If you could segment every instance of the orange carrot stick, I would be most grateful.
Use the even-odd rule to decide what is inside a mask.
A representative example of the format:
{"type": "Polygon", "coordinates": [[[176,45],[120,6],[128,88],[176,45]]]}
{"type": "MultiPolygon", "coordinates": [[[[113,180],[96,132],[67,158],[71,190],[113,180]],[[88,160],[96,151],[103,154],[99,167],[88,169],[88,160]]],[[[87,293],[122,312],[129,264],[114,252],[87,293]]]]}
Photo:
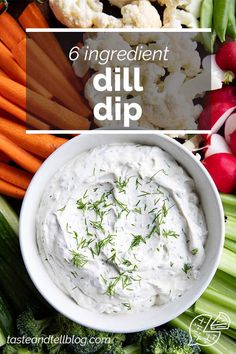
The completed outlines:
{"type": "Polygon", "coordinates": [[[0,85],[0,92],[2,96],[3,96],[10,101],[21,107],[25,109],[26,107],[26,87],[8,78],[1,76],[0,85]]]}
{"type": "Polygon", "coordinates": [[[8,156],[1,151],[0,152],[0,162],[9,163],[10,160],[8,156]]]}
{"type": "Polygon", "coordinates": [[[7,164],[0,162],[0,178],[10,183],[23,189],[27,189],[28,186],[32,178],[32,175],[15,167],[7,165],[7,164]]]}
{"type": "Polygon", "coordinates": [[[0,38],[5,45],[11,50],[12,50],[14,46],[18,43],[24,38],[25,38],[25,33],[23,30],[15,20],[8,12],[5,12],[0,15],[0,38]]]}
{"type": "MultiPolygon", "coordinates": [[[[65,75],[70,82],[78,91],[82,91],[82,86],[80,81],[75,75],[71,66],[68,60],[59,43],[53,33],[30,33],[30,36],[54,62],[58,67],[65,75]]],[[[38,6],[34,3],[30,3],[25,9],[18,19],[21,25],[24,29],[29,28],[48,28],[49,26],[44,17],[38,6]]]]}
{"type": "Polygon", "coordinates": [[[20,67],[25,71],[26,71],[26,38],[24,38],[12,48],[12,54],[14,58],[20,67]]]}
{"type": "Polygon", "coordinates": [[[2,42],[0,42],[0,66],[5,73],[11,78],[15,81],[16,81],[24,85],[26,84],[26,74],[24,70],[17,64],[13,58],[12,54],[11,54],[2,42]]]}
{"type": "Polygon", "coordinates": [[[91,115],[91,111],[89,107],[85,103],[81,96],[74,88],[67,79],[64,74],[55,64],[45,53],[32,39],[28,39],[27,44],[27,48],[28,56],[27,60],[28,64],[27,63],[28,74],[31,76],[43,86],[47,88],[54,96],[68,108],[73,111],[83,116],[88,117],[91,115]]]}
{"type": "Polygon", "coordinates": [[[10,77],[1,69],[0,70],[0,76],[2,76],[8,78],[10,77]]]}
{"type": "Polygon", "coordinates": [[[49,130],[52,128],[49,125],[43,122],[37,118],[32,115],[28,113],[27,114],[27,126],[34,128],[32,129],[41,130],[49,130]]]}
{"type": "Polygon", "coordinates": [[[21,199],[23,198],[25,194],[25,190],[22,189],[7,182],[1,179],[0,180],[0,193],[4,195],[19,199],[21,199]]]}
{"type": "Polygon", "coordinates": [[[39,118],[43,121],[51,126],[56,127],[62,129],[66,129],[70,130],[76,129],[87,130],[90,126],[90,122],[85,118],[75,113],[54,101],[50,100],[43,96],[36,93],[29,89],[27,91],[27,111],[28,111],[39,118]]]}
{"type": "Polygon", "coordinates": [[[4,152],[7,156],[9,156],[11,160],[17,163],[17,164],[25,169],[30,172],[35,173],[41,165],[42,161],[16,145],[16,144],[2,134],[0,134],[0,150],[4,152]]]}
{"type": "Polygon", "coordinates": [[[49,27],[49,26],[42,13],[36,4],[32,2],[33,3],[28,4],[22,13],[19,17],[18,20],[24,29],[25,28],[45,28],[49,27]]]}
{"type": "MultiPolygon", "coordinates": [[[[47,157],[60,146],[65,143],[67,139],[62,138],[51,135],[45,134],[40,135],[36,134],[32,135],[26,134],[24,126],[15,122],[10,121],[4,118],[0,118],[0,132],[16,143],[17,145],[26,150],[40,156],[45,158],[47,157]]],[[[27,116],[27,124],[28,122],[28,114],[27,116]]]]}
{"type": "Polygon", "coordinates": [[[39,83],[33,78],[29,75],[27,75],[27,87],[40,94],[50,99],[54,98],[53,97],[53,95],[43,86],[39,83]]]}
{"type": "Polygon", "coordinates": [[[11,114],[15,117],[19,119],[24,122],[26,121],[26,112],[22,109],[11,102],[2,96],[0,94],[0,108],[11,114]]]}

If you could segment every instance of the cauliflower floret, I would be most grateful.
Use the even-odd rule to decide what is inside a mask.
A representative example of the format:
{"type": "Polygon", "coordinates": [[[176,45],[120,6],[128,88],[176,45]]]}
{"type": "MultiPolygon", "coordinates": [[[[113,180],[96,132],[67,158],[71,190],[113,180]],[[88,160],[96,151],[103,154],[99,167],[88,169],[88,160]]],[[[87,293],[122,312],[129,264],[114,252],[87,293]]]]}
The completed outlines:
{"type": "Polygon", "coordinates": [[[199,24],[197,20],[200,12],[201,0],[158,0],[160,5],[164,5],[167,7],[164,11],[164,17],[163,21],[164,27],[175,28],[181,28],[183,24],[188,27],[193,28],[199,27],[199,24]]]}
{"type": "Polygon", "coordinates": [[[68,27],[82,27],[80,28],[92,27],[94,23],[93,22],[94,14],[103,12],[103,4],[98,0],[49,0],[49,3],[57,19],[68,27]]]}
{"type": "Polygon", "coordinates": [[[152,6],[150,2],[146,0],[139,0],[141,1],[136,1],[131,4],[122,7],[121,12],[123,18],[122,20],[125,26],[128,26],[142,28],[159,28],[163,25],[162,24],[159,13],[158,12],[155,8],[156,7],[152,6]]]}

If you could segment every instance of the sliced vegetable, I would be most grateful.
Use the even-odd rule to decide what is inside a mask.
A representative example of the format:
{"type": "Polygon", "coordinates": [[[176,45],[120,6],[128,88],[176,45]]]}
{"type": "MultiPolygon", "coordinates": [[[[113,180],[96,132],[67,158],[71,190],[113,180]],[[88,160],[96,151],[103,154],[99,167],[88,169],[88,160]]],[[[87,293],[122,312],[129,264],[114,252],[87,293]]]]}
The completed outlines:
{"type": "Polygon", "coordinates": [[[205,158],[202,163],[208,171],[215,183],[219,191],[225,193],[230,193],[234,191],[236,187],[236,157],[231,154],[227,153],[218,153],[205,158]]]}
{"type": "Polygon", "coordinates": [[[232,154],[232,152],[227,144],[225,140],[221,135],[217,134],[211,134],[207,139],[207,147],[205,153],[205,158],[218,153],[227,153],[232,154]]]}
{"type": "MultiPolygon", "coordinates": [[[[47,134],[39,135],[33,134],[35,135],[26,134],[24,126],[15,122],[2,118],[0,118],[0,131],[6,136],[13,141],[20,147],[30,152],[40,156],[46,158],[59,147],[67,141],[67,139],[62,138],[47,134]]],[[[28,116],[27,117],[27,123],[29,123],[28,116]]]]}
{"type": "Polygon", "coordinates": [[[1,179],[9,183],[26,190],[32,178],[32,175],[15,167],[7,165],[8,164],[2,163],[0,161],[0,173],[1,179]]]}
{"type": "Polygon", "coordinates": [[[7,182],[2,179],[0,179],[0,193],[4,195],[12,197],[17,199],[21,199],[23,198],[25,194],[25,190],[7,182]]]}
{"type": "Polygon", "coordinates": [[[228,216],[236,217],[236,197],[235,195],[225,194],[221,193],[221,200],[223,204],[225,214],[228,218],[228,216]]]}
{"type": "Polygon", "coordinates": [[[226,120],[224,133],[225,137],[225,138],[231,149],[234,154],[236,154],[236,113],[233,114],[226,120]]]}
{"type": "Polygon", "coordinates": [[[213,23],[214,29],[219,38],[220,38],[221,42],[224,42],[228,23],[228,19],[230,0],[214,0],[214,4],[213,23]]]}
{"type": "Polygon", "coordinates": [[[232,240],[228,239],[225,239],[224,247],[228,249],[229,250],[230,250],[235,253],[236,253],[236,242],[232,240]]]}
{"type": "Polygon", "coordinates": [[[235,40],[236,38],[236,26],[235,9],[235,1],[230,1],[229,8],[228,21],[227,28],[227,32],[226,30],[227,35],[231,37],[231,38],[235,40]]]}
{"type": "Polygon", "coordinates": [[[0,92],[2,96],[3,96],[10,101],[19,106],[25,109],[26,107],[26,87],[8,78],[1,76],[0,85],[0,92]]]}
{"type": "Polygon", "coordinates": [[[225,86],[220,89],[211,91],[206,94],[205,99],[206,105],[210,104],[214,105],[213,104],[221,102],[233,102],[236,106],[236,87],[232,86],[225,86]]]}
{"type": "Polygon", "coordinates": [[[25,33],[18,23],[15,20],[8,12],[5,12],[0,15],[0,39],[11,51],[24,37],[25,39],[25,33]]]}
{"type": "MultiPolygon", "coordinates": [[[[221,270],[234,277],[236,277],[236,268],[233,266],[231,266],[236,264],[236,254],[233,252],[225,248],[224,248],[220,263],[219,268],[221,270]]],[[[236,316],[236,313],[235,314],[236,316]]]]}
{"type": "Polygon", "coordinates": [[[0,107],[6,111],[7,112],[11,114],[15,117],[19,119],[24,122],[26,121],[26,112],[21,108],[14,104],[4,97],[0,95],[0,107]]]}
{"type": "Polygon", "coordinates": [[[18,165],[22,167],[28,171],[34,173],[38,170],[41,165],[42,161],[28,152],[24,150],[20,147],[18,146],[12,141],[2,134],[0,134],[0,143],[1,149],[4,153],[10,157],[12,161],[15,161],[18,165]]]}
{"type": "Polygon", "coordinates": [[[0,327],[6,337],[9,335],[12,335],[14,331],[14,325],[13,318],[9,309],[9,306],[4,298],[0,295],[0,327]]]}
{"type": "Polygon", "coordinates": [[[236,72],[236,59],[235,61],[236,55],[236,41],[231,42],[231,41],[224,43],[218,50],[216,54],[216,61],[222,70],[229,70],[234,72],[235,74],[236,72]]]}
{"type": "Polygon", "coordinates": [[[206,106],[202,112],[199,118],[199,121],[198,126],[200,130],[211,130],[213,134],[218,132],[218,131],[223,125],[227,119],[233,112],[236,108],[236,106],[234,102],[229,101],[225,102],[226,101],[222,102],[219,102],[206,106]]]}
{"type": "Polygon", "coordinates": [[[16,63],[8,49],[4,46],[4,44],[0,42],[0,66],[3,71],[12,79],[17,82],[21,83],[23,85],[27,84],[26,83],[26,74],[24,70],[16,63]]]}
{"type": "MultiPolygon", "coordinates": [[[[0,197],[0,212],[11,227],[12,229],[15,233],[15,235],[18,235],[19,227],[19,222],[17,214],[15,212],[6,200],[1,196],[0,197]]],[[[1,224],[0,222],[0,226],[1,228],[1,224]]]]}

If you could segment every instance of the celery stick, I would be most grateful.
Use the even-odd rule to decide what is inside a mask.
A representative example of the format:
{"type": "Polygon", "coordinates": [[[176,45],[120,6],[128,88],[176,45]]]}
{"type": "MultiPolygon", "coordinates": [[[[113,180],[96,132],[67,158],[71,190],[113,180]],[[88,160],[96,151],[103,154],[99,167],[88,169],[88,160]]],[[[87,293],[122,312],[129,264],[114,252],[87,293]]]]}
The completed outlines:
{"type": "Polygon", "coordinates": [[[1,328],[0,329],[0,347],[6,344],[6,338],[1,328]]]}
{"type": "MultiPolygon", "coordinates": [[[[236,345],[235,341],[223,334],[222,333],[218,341],[214,345],[210,346],[202,346],[201,348],[204,353],[211,354],[235,354],[236,352],[236,345]]],[[[188,332],[190,327],[190,325],[193,319],[189,316],[185,314],[183,314],[171,321],[170,324],[175,327],[180,328],[188,332]]],[[[203,344],[205,343],[204,338],[205,338],[207,334],[202,333],[202,335],[201,336],[198,332],[198,338],[194,338],[198,341],[198,343],[203,344]]]]}
{"type": "Polygon", "coordinates": [[[225,236],[227,239],[231,239],[232,241],[236,241],[236,217],[228,216],[227,215],[227,219],[225,223],[225,236]]]}
{"type": "Polygon", "coordinates": [[[222,312],[228,315],[230,319],[231,323],[230,324],[230,328],[236,329],[236,314],[235,310],[229,308],[219,304],[215,303],[214,303],[210,300],[207,299],[202,296],[197,300],[195,304],[194,309],[197,314],[208,314],[212,315],[212,318],[215,319],[217,318],[220,312],[222,312]]]}
{"type": "Polygon", "coordinates": [[[190,308],[185,311],[186,314],[190,316],[195,316],[194,307],[195,306],[191,306],[190,308]]]}
{"type": "Polygon", "coordinates": [[[233,276],[234,277],[236,277],[236,266],[235,268],[236,260],[236,254],[233,252],[225,248],[224,247],[223,251],[219,267],[218,268],[223,271],[233,276]]]}
{"type": "Polygon", "coordinates": [[[236,283],[235,278],[228,274],[220,270],[217,270],[217,271],[209,286],[209,288],[217,292],[226,295],[224,296],[233,297],[233,299],[236,295],[236,283]]]}
{"type": "Polygon", "coordinates": [[[236,242],[231,240],[232,239],[225,239],[224,246],[226,248],[230,250],[235,253],[236,253],[236,242]]]}
{"type": "Polygon", "coordinates": [[[220,194],[222,203],[224,208],[225,214],[228,216],[236,216],[236,196],[228,194],[224,194],[222,193],[220,194]]]}
{"type": "Polygon", "coordinates": [[[204,298],[220,305],[222,305],[229,308],[231,310],[236,310],[236,292],[233,297],[230,297],[223,294],[221,294],[209,288],[207,288],[203,294],[202,297],[204,297],[204,298]]]}
{"type": "Polygon", "coordinates": [[[228,336],[236,340],[236,330],[229,328],[229,329],[224,330],[221,332],[228,336]]]}

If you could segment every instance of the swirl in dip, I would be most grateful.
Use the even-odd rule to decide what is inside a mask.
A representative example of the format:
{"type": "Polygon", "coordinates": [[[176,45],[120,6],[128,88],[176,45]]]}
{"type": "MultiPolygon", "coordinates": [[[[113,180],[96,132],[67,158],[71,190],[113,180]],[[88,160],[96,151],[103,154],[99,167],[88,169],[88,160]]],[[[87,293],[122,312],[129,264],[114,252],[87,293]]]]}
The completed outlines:
{"type": "Polygon", "coordinates": [[[174,301],[190,288],[197,277],[205,256],[204,246],[207,234],[205,219],[193,180],[171,155],[157,147],[131,144],[101,145],[89,151],[83,152],[60,169],[49,182],[42,197],[37,218],[37,239],[40,255],[50,275],[59,288],[72,298],[81,306],[95,311],[108,313],[144,310],[149,307],[174,301]]]}

